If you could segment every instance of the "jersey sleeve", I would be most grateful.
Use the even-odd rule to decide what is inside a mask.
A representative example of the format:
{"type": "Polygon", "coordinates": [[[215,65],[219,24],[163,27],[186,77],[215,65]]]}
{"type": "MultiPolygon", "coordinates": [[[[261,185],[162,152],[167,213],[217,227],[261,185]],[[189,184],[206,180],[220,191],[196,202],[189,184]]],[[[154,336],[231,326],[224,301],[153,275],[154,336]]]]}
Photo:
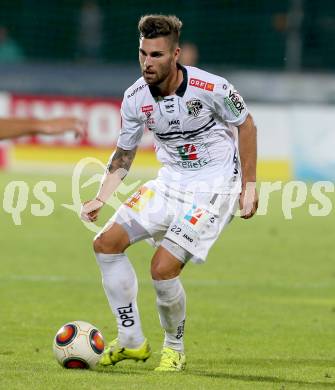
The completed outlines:
{"type": "Polygon", "coordinates": [[[241,125],[245,120],[248,114],[248,110],[246,105],[242,97],[232,84],[222,78],[222,81],[215,84],[214,95],[214,109],[219,116],[225,121],[235,126],[241,125]]]}
{"type": "Polygon", "coordinates": [[[129,102],[129,100],[125,95],[122,102],[120,113],[121,113],[121,128],[119,136],[117,143],[117,146],[123,149],[128,150],[134,149],[139,144],[143,134],[144,129],[144,125],[136,115],[136,109],[135,105],[132,106],[129,102]]]}

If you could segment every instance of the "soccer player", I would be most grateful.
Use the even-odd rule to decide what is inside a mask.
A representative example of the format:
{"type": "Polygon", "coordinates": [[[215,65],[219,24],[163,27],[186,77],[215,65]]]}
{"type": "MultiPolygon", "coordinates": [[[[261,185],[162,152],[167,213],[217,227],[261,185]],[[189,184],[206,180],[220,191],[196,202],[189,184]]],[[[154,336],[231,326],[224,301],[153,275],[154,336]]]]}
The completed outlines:
{"type": "Polygon", "coordinates": [[[223,229],[231,220],[239,204],[243,218],[251,218],[257,209],[256,174],[256,129],[251,116],[242,98],[230,83],[223,78],[194,67],[182,66],[178,63],[180,51],[178,44],[182,23],[176,16],[146,15],[139,20],[139,59],[142,75],[125,93],[121,109],[122,125],[116,149],[109,162],[96,198],[85,203],[82,207],[81,217],[87,221],[95,221],[101,208],[128,171],[132,163],[145,126],[152,132],[155,138],[157,156],[163,165],[156,179],[146,183],[130,198],[123,204],[94,241],[95,254],[101,270],[104,289],[118,325],[118,336],[105,351],[100,363],[104,365],[112,365],[124,359],[146,360],[151,353],[149,345],[142,332],[136,299],[138,287],[135,272],[125,252],[130,245],[144,239],[154,242],[157,248],[151,263],[151,274],[157,297],[157,308],[165,336],[160,363],[156,371],[182,371],[186,363],[183,340],[185,317],[185,293],[179,276],[187,261],[204,262],[209,250],[223,229]],[[238,146],[234,134],[238,128],[238,146]]]}
{"type": "Polygon", "coordinates": [[[33,119],[0,118],[0,140],[27,135],[41,134],[50,135],[56,135],[61,134],[67,131],[73,131],[78,136],[83,135],[84,131],[84,123],[78,119],[70,117],[62,117],[64,118],[50,119],[49,120],[33,119]]]}

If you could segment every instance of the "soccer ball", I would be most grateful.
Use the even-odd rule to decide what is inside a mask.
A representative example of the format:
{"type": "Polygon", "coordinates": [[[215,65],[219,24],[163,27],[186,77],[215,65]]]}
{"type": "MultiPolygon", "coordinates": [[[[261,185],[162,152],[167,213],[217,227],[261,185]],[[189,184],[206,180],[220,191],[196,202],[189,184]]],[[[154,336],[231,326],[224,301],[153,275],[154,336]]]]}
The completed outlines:
{"type": "Polygon", "coordinates": [[[104,340],[99,330],[91,324],[83,321],[74,321],[66,324],[59,329],[55,336],[53,346],[54,355],[59,363],[65,368],[82,369],[94,368],[98,362],[104,350],[104,340]]]}

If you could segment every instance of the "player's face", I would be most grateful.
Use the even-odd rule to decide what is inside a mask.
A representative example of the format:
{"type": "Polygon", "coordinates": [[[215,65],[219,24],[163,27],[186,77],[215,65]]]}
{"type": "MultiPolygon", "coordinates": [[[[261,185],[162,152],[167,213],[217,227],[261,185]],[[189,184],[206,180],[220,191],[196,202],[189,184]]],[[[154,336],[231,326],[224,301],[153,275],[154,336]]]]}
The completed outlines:
{"type": "Polygon", "coordinates": [[[169,76],[171,71],[175,69],[180,49],[178,48],[172,47],[171,41],[165,37],[157,37],[159,38],[148,39],[144,38],[140,39],[139,58],[142,74],[148,85],[159,85],[169,76]]]}

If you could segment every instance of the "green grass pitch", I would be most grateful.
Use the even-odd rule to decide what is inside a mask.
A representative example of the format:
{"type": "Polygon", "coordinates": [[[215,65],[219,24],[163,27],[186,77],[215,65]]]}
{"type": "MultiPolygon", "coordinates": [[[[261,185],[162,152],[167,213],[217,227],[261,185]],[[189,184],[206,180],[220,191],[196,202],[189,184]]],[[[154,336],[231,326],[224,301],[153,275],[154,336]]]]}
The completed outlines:
{"type": "MultiPolygon", "coordinates": [[[[3,173],[0,176],[0,240],[1,244],[0,301],[0,389],[192,389],[262,389],[267,390],[320,389],[335,388],[335,325],[334,210],[328,217],[311,217],[307,212],[311,197],[305,206],[293,211],[293,220],[285,220],[282,215],[280,192],[271,196],[268,215],[256,217],[247,221],[236,218],[216,243],[204,265],[189,264],[184,270],[182,278],[187,294],[188,311],[185,338],[187,357],[187,371],[180,374],[157,374],[152,371],[159,361],[162,338],[149,271],[150,260],[154,250],[145,243],[138,244],[127,251],[136,269],[139,280],[139,303],[144,331],[152,346],[154,354],[146,363],[122,362],[114,367],[92,371],[65,370],[58,365],[52,354],[52,343],[55,332],[67,321],[79,319],[94,323],[108,340],[115,338],[115,324],[102,289],[99,272],[91,248],[93,233],[87,230],[74,213],[62,207],[61,203],[71,203],[71,176],[3,173]],[[26,180],[30,189],[27,208],[22,214],[22,226],[15,226],[10,215],[3,210],[2,201],[5,187],[11,180],[26,180]],[[40,180],[53,180],[57,185],[57,192],[49,194],[55,203],[55,212],[47,217],[31,216],[30,205],[37,202],[32,193],[33,186],[40,180]]],[[[110,211],[105,209],[101,219],[105,222],[110,211]]],[[[335,205],[334,194],[327,194],[335,205]]]]}

